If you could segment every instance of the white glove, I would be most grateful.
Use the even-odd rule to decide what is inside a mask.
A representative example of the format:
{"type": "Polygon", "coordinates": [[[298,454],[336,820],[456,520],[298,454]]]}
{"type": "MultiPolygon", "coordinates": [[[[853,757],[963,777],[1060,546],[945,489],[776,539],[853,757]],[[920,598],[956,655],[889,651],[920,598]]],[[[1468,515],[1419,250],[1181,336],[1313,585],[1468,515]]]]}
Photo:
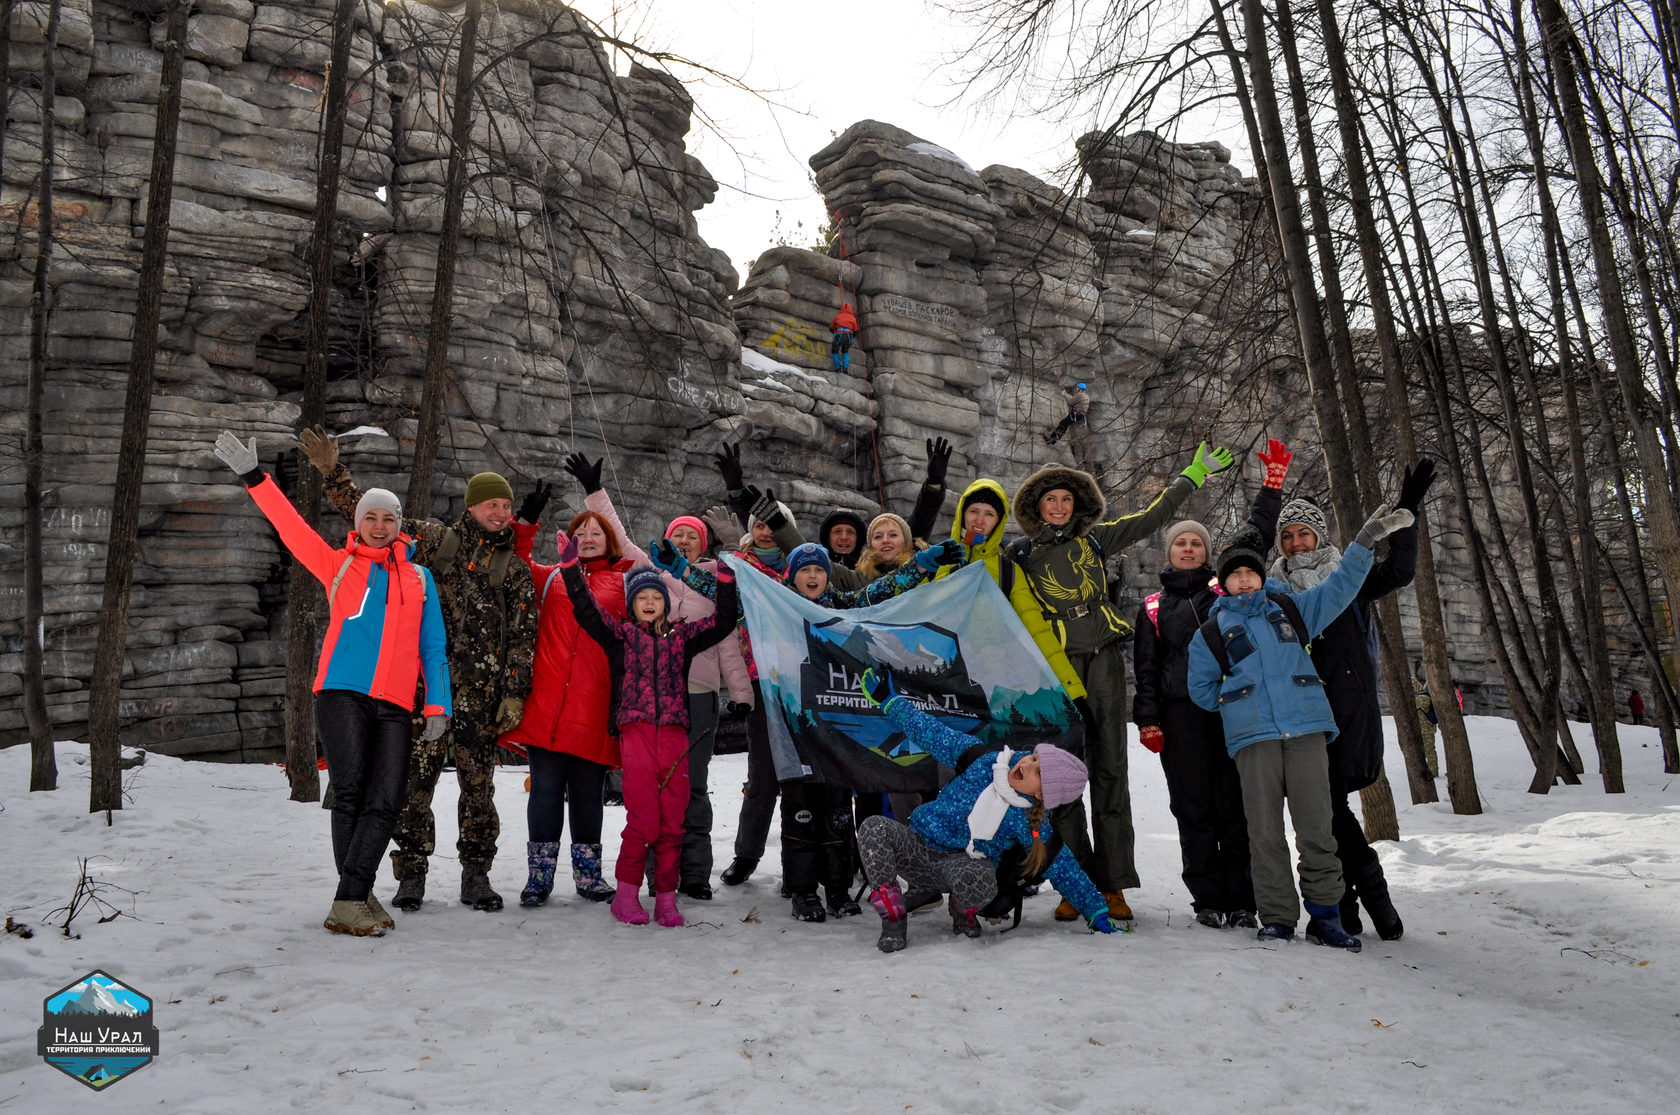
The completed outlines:
{"type": "Polygon", "coordinates": [[[439,714],[435,714],[426,716],[426,724],[423,733],[423,739],[429,742],[438,740],[443,736],[448,727],[449,717],[439,714]]]}
{"type": "Polygon", "coordinates": [[[255,438],[250,439],[249,444],[244,443],[231,432],[223,431],[219,436],[214,447],[214,454],[238,475],[243,476],[258,469],[258,457],[255,438]]]}
{"type": "Polygon", "coordinates": [[[1394,532],[1412,525],[1415,520],[1413,513],[1403,508],[1392,511],[1386,504],[1379,507],[1364,524],[1355,539],[1355,543],[1371,548],[1394,532]]]}

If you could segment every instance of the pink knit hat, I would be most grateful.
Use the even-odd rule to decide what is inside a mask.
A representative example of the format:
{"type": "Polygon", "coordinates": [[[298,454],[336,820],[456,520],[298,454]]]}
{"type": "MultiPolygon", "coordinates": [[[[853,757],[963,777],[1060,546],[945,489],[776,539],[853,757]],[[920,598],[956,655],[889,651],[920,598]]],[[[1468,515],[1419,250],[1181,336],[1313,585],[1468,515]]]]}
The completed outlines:
{"type": "Polygon", "coordinates": [[[672,520],[667,527],[664,537],[669,539],[676,528],[680,526],[687,526],[696,530],[701,539],[702,549],[709,548],[710,533],[705,523],[699,518],[689,515],[681,515],[672,520]]]}
{"type": "Polygon", "coordinates": [[[1053,809],[1080,799],[1088,778],[1086,765],[1071,753],[1052,744],[1044,743],[1036,746],[1032,752],[1040,760],[1041,792],[1045,808],[1053,809]]]}

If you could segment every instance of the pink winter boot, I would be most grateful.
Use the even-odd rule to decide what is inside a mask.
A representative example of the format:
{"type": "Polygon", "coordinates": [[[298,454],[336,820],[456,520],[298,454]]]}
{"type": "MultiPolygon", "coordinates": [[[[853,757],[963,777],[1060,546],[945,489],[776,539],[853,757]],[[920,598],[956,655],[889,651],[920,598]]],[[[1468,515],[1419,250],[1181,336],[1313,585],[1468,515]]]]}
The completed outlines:
{"type": "Polygon", "coordinates": [[[610,907],[611,912],[616,919],[626,924],[635,925],[646,925],[650,918],[639,897],[639,888],[637,884],[619,881],[615,896],[610,907]]]}
{"type": "Polygon", "coordinates": [[[675,892],[664,892],[656,894],[654,917],[662,927],[683,927],[685,923],[684,919],[677,906],[675,892]]]}

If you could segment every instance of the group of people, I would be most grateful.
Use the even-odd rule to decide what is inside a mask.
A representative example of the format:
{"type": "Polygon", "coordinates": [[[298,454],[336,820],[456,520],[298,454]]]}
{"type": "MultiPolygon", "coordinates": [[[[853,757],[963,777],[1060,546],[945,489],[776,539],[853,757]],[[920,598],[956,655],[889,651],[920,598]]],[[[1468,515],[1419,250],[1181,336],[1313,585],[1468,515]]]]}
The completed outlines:
{"type": "Polygon", "coordinates": [[[860,869],[886,952],[905,947],[908,912],[944,899],[954,932],[978,937],[982,923],[1047,880],[1062,897],[1054,918],[1113,933],[1133,920],[1125,892],[1139,887],[1127,762],[1128,720],[1163,763],[1197,921],[1290,937],[1302,913],[1282,822],[1286,805],[1294,822],[1309,940],[1357,951],[1360,902],[1385,940],[1404,931],[1347,795],[1380,776],[1382,743],[1368,604],[1410,581],[1416,545],[1411,519],[1433,476],[1427,461],[1407,473],[1396,510],[1379,509],[1344,552],[1333,546],[1324,515],[1310,500],[1281,501],[1291,453],[1273,440],[1248,523],[1216,549],[1210,530],[1177,514],[1198,488],[1233,464],[1230,452],[1202,444],[1184,471],[1143,509],[1114,519],[1090,474],[1055,464],[1032,473],[1010,498],[999,482],[978,477],[960,493],[947,539],[928,545],[944,505],[951,444],[929,439],[927,476],[909,519],[834,509],[808,541],[785,503],[746,482],[738,445],[716,455],[728,505],[674,518],[644,551],[631,539],[601,483],[601,463],[572,453],[565,469],[583,488],[583,509],[556,532],[557,565],[532,558],[551,489],[541,482],[515,507],[511,484],[493,472],[470,478],[463,514],[451,524],[405,516],[393,492],[359,489],[318,427],[298,442],[352,528],[341,548],[318,537],[259,466],[255,445],[224,432],[214,452],[240,476],[288,549],[326,585],[331,614],[315,686],[317,727],[331,773],[336,894],[324,926],[336,932],[376,936],[395,926],[372,891],[379,860],[393,837],[398,909],[419,909],[435,839],[430,800],[450,750],[459,779],[461,902],[484,911],[503,905],[488,879],[500,835],[491,779],[498,745],[526,754],[530,765],[525,906],[542,906],[553,892],[566,817],[575,890],[630,925],[651,920],[640,893],[647,882],[661,926],[683,925],[677,898],[711,899],[712,851],[708,770],[720,716],[745,716],[749,767],[732,859],[720,882],[739,887],[756,872],[780,797],[783,890],[797,919],[813,922],[862,912],[851,891],[860,869]],[[898,698],[891,672],[879,666],[862,677],[864,696],[956,775],[936,796],[854,794],[852,787],[776,778],[752,641],[725,552],[825,608],[865,608],[976,563],[996,582],[1079,712],[1085,731],[1025,751],[987,750],[898,698]],[[1169,554],[1160,585],[1129,624],[1109,591],[1108,560],[1164,529],[1169,554]],[[610,883],[602,870],[603,784],[620,767],[627,821],[610,883]],[[1136,699],[1128,702],[1125,646],[1135,630],[1136,699]]]}

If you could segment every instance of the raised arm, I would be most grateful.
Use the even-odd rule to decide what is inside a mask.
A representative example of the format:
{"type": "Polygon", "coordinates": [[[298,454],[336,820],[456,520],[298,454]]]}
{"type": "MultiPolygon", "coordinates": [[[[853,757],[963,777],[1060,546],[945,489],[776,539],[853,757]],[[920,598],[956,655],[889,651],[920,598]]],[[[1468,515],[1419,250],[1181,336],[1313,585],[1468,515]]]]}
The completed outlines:
{"type": "MultiPolygon", "coordinates": [[[[323,476],[323,493],[338,512],[354,528],[355,511],[363,493],[344,464],[339,461],[337,439],[328,434],[322,425],[301,430],[297,443],[298,449],[323,476]]],[[[415,540],[416,545],[410,556],[418,565],[429,562],[446,528],[441,522],[404,515],[401,530],[415,540]]]]}
{"type": "Polygon", "coordinates": [[[908,520],[913,538],[931,540],[947,491],[945,483],[952,447],[947,439],[939,437],[926,439],[927,455],[927,467],[925,479],[908,520]]]}
{"type": "Polygon", "coordinates": [[[1155,533],[1176,517],[1179,508],[1209,477],[1230,467],[1233,459],[1229,451],[1221,447],[1212,449],[1203,441],[1192,464],[1143,510],[1094,526],[1090,533],[1108,554],[1115,554],[1136,542],[1155,533]]]}
{"type": "Polygon", "coordinates": [[[577,557],[575,542],[568,538],[566,548],[562,550],[560,568],[572,609],[579,626],[605,649],[622,640],[622,630],[627,623],[604,614],[589,587],[577,557]]]}
{"type": "Polygon", "coordinates": [[[866,669],[862,679],[863,692],[867,699],[878,707],[904,734],[946,766],[956,767],[965,751],[979,742],[975,737],[944,726],[899,694],[889,671],[866,669]]]}

